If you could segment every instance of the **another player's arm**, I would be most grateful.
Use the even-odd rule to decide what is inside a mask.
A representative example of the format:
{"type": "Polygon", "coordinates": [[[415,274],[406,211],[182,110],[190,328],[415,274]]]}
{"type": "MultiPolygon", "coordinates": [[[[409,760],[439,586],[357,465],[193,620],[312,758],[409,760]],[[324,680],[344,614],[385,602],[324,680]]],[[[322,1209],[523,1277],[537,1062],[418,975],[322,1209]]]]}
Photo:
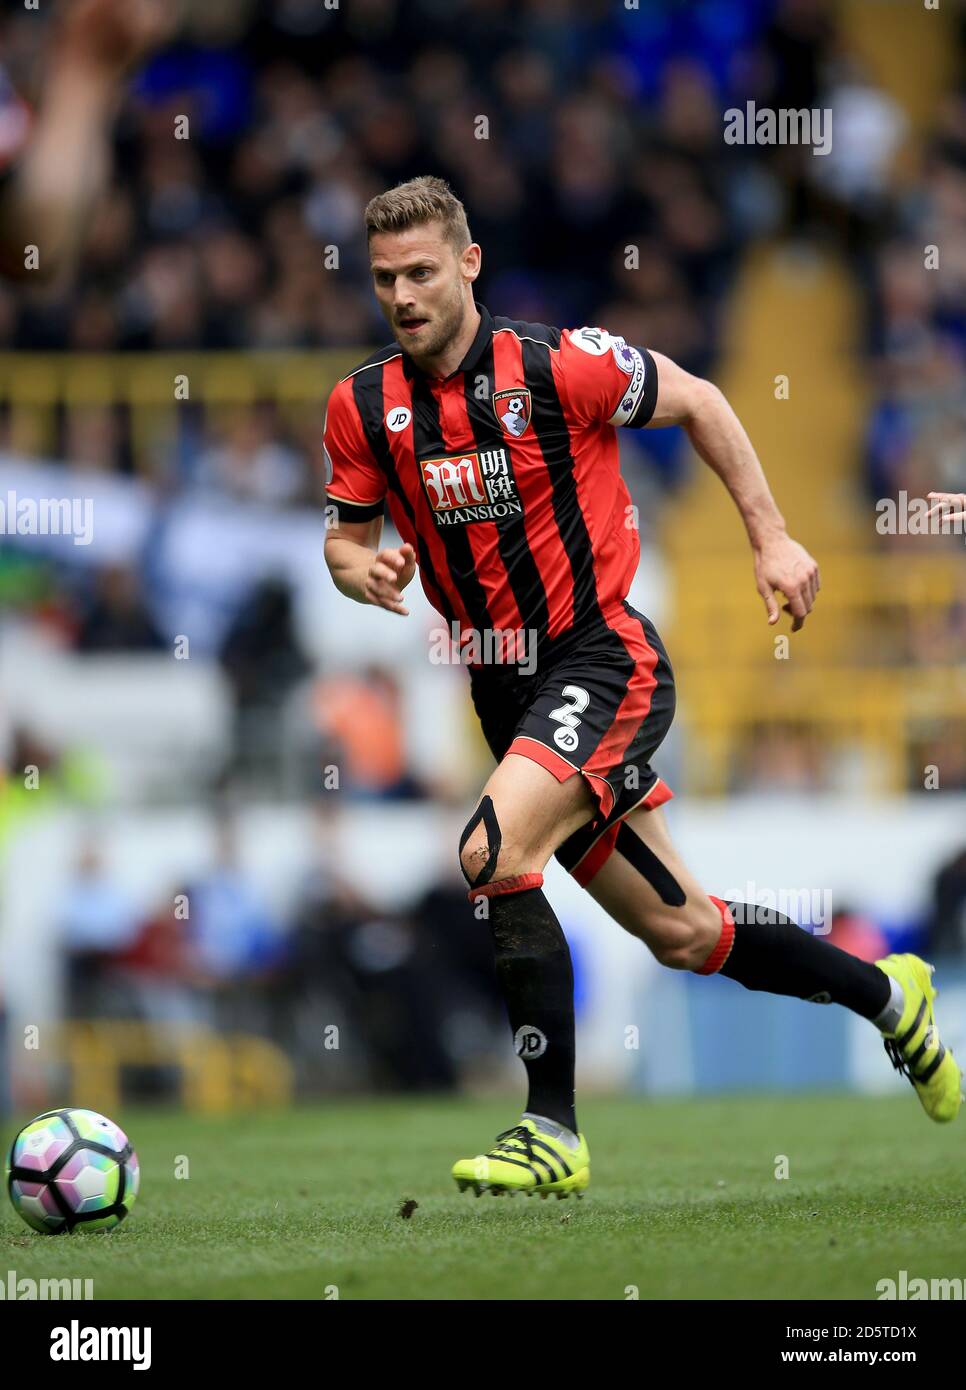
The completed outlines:
{"type": "Polygon", "coordinates": [[[407,543],[398,548],[378,549],[384,519],[380,516],[369,521],[357,522],[341,521],[327,532],[324,549],[325,560],[336,586],[342,594],[358,602],[375,605],[408,617],[408,610],[402,602],[402,591],[414,577],[416,567],[414,547],[407,543]]]}
{"type": "Polygon", "coordinates": [[[954,493],[938,491],[930,491],[926,496],[933,504],[927,512],[927,517],[940,516],[943,521],[957,521],[966,520],[966,493],[954,493]]]}
{"type": "Polygon", "coordinates": [[[780,590],[789,601],[782,607],[793,616],[793,632],[801,628],[820,588],[817,564],[807,551],[787,534],[785,522],[770,491],[765,475],[746,431],[721,391],[712,382],[693,376],[663,355],[652,351],[658,378],[657,401],[648,427],[681,424],[699,455],[722,479],[741,514],[753,551],[757,587],[766,605],[769,624],[775,623],[781,614],[773,591],[780,590]]]}
{"type": "Polygon", "coordinates": [[[15,279],[47,279],[71,262],[92,208],[105,184],[110,164],[110,127],[122,80],[130,67],[168,37],[180,7],[169,0],[72,0],[65,8],[44,77],[44,100],[26,148],[0,191],[0,272],[15,279]],[[37,270],[26,269],[24,249],[35,244],[40,252],[37,270]]]}

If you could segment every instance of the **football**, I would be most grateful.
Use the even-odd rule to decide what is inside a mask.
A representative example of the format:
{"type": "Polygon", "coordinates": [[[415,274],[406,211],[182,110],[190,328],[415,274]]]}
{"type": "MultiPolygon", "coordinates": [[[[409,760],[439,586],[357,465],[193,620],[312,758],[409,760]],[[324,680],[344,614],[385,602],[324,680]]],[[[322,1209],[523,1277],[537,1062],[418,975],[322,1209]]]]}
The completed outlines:
{"type": "Polygon", "coordinates": [[[39,1232],[54,1234],[82,1230],[105,1230],[117,1226],[129,1212],[139,1188],[139,1161],[125,1133],[111,1120],[91,1110],[72,1108],[48,1111],[34,1119],[17,1133],[7,1157],[6,1180],[11,1203],[25,1222],[39,1232]]]}

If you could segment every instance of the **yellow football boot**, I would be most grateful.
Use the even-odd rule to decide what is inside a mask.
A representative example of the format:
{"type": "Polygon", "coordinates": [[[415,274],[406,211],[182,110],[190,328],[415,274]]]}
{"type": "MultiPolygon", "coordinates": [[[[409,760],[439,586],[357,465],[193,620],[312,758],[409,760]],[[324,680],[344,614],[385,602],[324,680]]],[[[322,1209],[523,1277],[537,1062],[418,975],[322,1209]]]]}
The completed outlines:
{"type": "Polygon", "coordinates": [[[937,994],[930,981],[934,968],[914,954],[894,954],[874,963],[902,986],[904,997],[904,1009],[896,1032],[883,1034],[885,1048],[894,1066],[911,1081],[927,1114],[936,1122],[945,1123],[954,1119],[960,1107],[962,1073],[952,1054],[940,1040],[932,1003],[937,994]]]}
{"type": "Polygon", "coordinates": [[[519,1124],[501,1133],[488,1153],[458,1160],[451,1170],[461,1192],[471,1187],[478,1198],[487,1189],[495,1196],[520,1192],[530,1196],[536,1193],[545,1198],[554,1193],[559,1200],[574,1195],[581,1198],[589,1183],[589,1150],[583,1135],[579,1135],[579,1147],[572,1150],[561,1140],[539,1130],[533,1120],[525,1117],[519,1124]]]}

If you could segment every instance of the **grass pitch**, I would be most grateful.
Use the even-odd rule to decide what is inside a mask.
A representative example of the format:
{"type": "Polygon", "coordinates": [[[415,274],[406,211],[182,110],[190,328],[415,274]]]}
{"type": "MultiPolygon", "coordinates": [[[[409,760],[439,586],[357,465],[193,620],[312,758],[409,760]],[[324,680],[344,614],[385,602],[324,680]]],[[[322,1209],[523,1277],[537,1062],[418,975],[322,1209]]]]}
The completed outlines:
{"type": "MultiPolygon", "coordinates": [[[[966,1181],[963,1124],[931,1125],[911,1093],[901,1098],[733,1098],[679,1101],[586,1100],[578,1111],[592,1151],[592,1183],[584,1201],[459,1195],[448,1171],[455,1158],[478,1152],[518,1114],[514,1104],[470,1101],[358,1101],[213,1119],[171,1111],[127,1111],[115,1117],[129,1133],[142,1161],[142,1191],[130,1217],[115,1232],[50,1238],[28,1230],[5,1199],[0,1210],[0,1276],[93,1279],[95,1299],[292,1299],[345,1299],[625,1299],[635,1287],[641,1299],[874,1299],[881,1277],[966,1277],[966,1181]],[[188,1158],[190,1177],[174,1177],[179,1155],[188,1158]],[[780,1156],[787,1158],[789,1177],[778,1180],[780,1156]],[[418,1204],[407,1218],[400,1213],[406,1201],[418,1204]]],[[[5,1149],[16,1125],[2,1129],[5,1149]]]]}

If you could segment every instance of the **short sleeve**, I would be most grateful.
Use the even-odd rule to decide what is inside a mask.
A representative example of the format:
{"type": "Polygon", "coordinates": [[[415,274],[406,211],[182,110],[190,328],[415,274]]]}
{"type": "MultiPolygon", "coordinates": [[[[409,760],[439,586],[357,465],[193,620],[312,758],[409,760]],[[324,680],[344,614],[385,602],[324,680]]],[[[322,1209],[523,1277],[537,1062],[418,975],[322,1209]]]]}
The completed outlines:
{"type": "Polygon", "coordinates": [[[579,424],[602,423],[639,428],[647,424],[654,412],[657,396],[657,369],[650,352],[627,345],[623,337],[613,336],[599,326],[565,330],[561,337],[559,368],[566,400],[574,422],[579,424]]]}
{"type": "Polygon", "coordinates": [[[386,478],[376,462],[368,443],[349,383],[341,381],[330,396],[324,426],[323,449],[327,503],[337,505],[340,519],[351,522],[370,520],[382,515],[386,490],[386,478]]]}

